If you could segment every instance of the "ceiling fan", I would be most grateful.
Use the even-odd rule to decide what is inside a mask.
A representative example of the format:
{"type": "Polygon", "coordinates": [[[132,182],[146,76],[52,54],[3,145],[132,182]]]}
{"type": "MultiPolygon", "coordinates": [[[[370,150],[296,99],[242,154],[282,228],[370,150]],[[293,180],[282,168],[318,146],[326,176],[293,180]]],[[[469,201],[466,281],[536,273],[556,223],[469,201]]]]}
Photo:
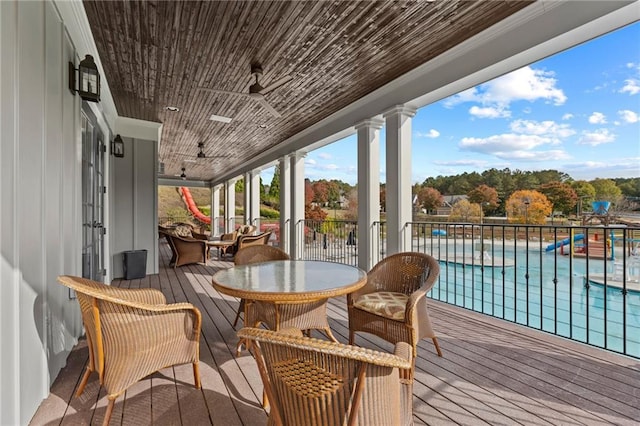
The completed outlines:
{"type": "Polygon", "coordinates": [[[188,159],[182,160],[185,162],[194,163],[198,160],[216,158],[229,158],[229,155],[209,155],[205,153],[204,146],[204,142],[200,142],[197,144],[198,148],[198,152],[194,157],[192,153],[186,154],[188,153],[174,153],[177,155],[184,157],[188,157],[188,159]]]}
{"type": "Polygon", "coordinates": [[[277,118],[281,117],[280,113],[268,103],[264,96],[270,92],[278,88],[293,79],[293,77],[289,75],[283,77],[273,82],[264,88],[260,83],[260,79],[263,73],[263,70],[261,65],[257,63],[251,65],[251,75],[255,78],[255,82],[249,87],[248,93],[242,92],[228,91],[201,87],[200,90],[207,91],[213,93],[225,94],[239,96],[252,100],[260,104],[265,109],[277,118]]]}

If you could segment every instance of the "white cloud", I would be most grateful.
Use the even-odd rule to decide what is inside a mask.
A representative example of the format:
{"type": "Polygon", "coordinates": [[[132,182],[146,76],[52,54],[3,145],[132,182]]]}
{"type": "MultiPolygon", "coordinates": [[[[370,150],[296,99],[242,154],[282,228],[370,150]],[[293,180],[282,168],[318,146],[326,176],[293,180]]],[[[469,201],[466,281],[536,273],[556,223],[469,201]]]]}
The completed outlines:
{"type": "Polygon", "coordinates": [[[523,120],[515,120],[510,125],[512,132],[534,135],[547,136],[553,139],[552,143],[559,143],[559,138],[566,138],[576,133],[568,124],[559,124],[550,120],[545,121],[523,120]]]}
{"type": "Polygon", "coordinates": [[[473,106],[469,109],[469,113],[474,116],[481,118],[503,118],[510,117],[511,114],[509,110],[502,107],[485,107],[473,106]]]}
{"type": "Polygon", "coordinates": [[[425,133],[421,132],[417,132],[415,133],[415,137],[420,138],[436,138],[440,136],[440,132],[434,129],[430,129],[429,131],[425,133]]]}
{"type": "Polygon", "coordinates": [[[563,150],[540,151],[534,149],[544,145],[553,144],[557,143],[557,139],[536,135],[511,133],[491,136],[487,138],[463,138],[458,146],[463,150],[493,155],[501,159],[511,160],[515,159],[523,161],[541,161],[556,160],[570,158],[563,150]]]}
{"type": "Polygon", "coordinates": [[[600,112],[593,112],[591,116],[588,119],[589,123],[594,124],[603,124],[608,123],[604,114],[600,112]]]}
{"type": "Polygon", "coordinates": [[[573,118],[574,116],[574,115],[570,113],[567,113],[562,116],[562,120],[569,120],[573,118]]]}
{"type": "Polygon", "coordinates": [[[478,168],[486,167],[488,163],[487,161],[479,160],[472,160],[468,159],[466,160],[462,160],[440,161],[433,161],[433,164],[445,166],[470,166],[478,168]]]}
{"type": "Polygon", "coordinates": [[[626,177],[636,177],[640,176],[640,157],[631,157],[633,158],[615,159],[615,158],[605,162],[593,161],[586,161],[565,164],[561,167],[575,179],[592,179],[595,177],[607,178],[626,177]]]}
{"type": "Polygon", "coordinates": [[[637,79],[628,79],[626,81],[625,79],[625,84],[621,90],[619,91],[622,93],[628,93],[631,95],[636,95],[640,93],[640,85],[637,79]]]}
{"type": "Polygon", "coordinates": [[[616,136],[607,129],[599,129],[592,132],[584,131],[576,144],[583,145],[587,145],[596,146],[601,144],[610,143],[614,142],[616,136]]]}
{"type": "Polygon", "coordinates": [[[473,107],[468,111],[473,115],[482,118],[510,117],[509,105],[513,102],[523,100],[532,102],[540,100],[557,105],[565,104],[567,98],[563,91],[557,87],[557,82],[553,72],[533,68],[527,66],[486,83],[460,93],[451,97],[445,101],[445,106],[449,108],[465,102],[474,102],[482,105],[473,107]]]}
{"type": "Polygon", "coordinates": [[[305,158],[305,165],[312,166],[316,165],[317,163],[315,159],[306,157],[308,158],[305,158]]]}
{"type": "Polygon", "coordinates": [[[624,122],[632,124],[633,123],[637,123],[640,119],[639,115],[633,111],[629,110],[622,110],[618,111],[618,113],[621,118],[624,122]]]}
{"type": "Polygon", "coordinates": [[[335,170],[339,169],[339,166],[335,164],[329,164],[322,166],[319,168],[326,170],[335,170]]]}
{"type": "Polygon", "coordinates": [[[332,157],[332,155],[328,153],[322,152],[317,154],[319,158],[326,160],[331,159],[332,157]]]}

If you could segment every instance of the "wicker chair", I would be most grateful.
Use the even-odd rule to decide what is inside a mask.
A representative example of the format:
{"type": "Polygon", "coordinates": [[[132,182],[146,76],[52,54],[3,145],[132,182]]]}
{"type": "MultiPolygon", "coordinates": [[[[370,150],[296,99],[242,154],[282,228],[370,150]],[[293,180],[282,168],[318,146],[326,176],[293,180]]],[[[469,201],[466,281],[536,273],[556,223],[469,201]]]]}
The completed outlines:
{"type": "Polygon", "coordinates": [[[252,341],[251,348],[258,366],[270,407],[268,425],[413,425],[412,396],[412,362],[410,345],[402,342],[396,345],[395,354],[384,353],[358,347],[306,337],[298,329],[287,329],[278,332],[254,328],[243,328],[237,333],[240,339],[252,341]]]}
{"type": "MultiPolygon", "coordinates": [[[[237,252],[234,258],[234,265],[244,265],[258,263],[268,261],[289,260],[290,256],[285,252],[278,248],[266,245],[252,245],[243,248],[237,252]]],[[[238,308],[234,322],[232,327],[236,326],[240,316],[240,313],[244,311],[245,307],[245,300],[241,299],[239,308],[238,308]]],[[[247,325],[254,325],[252,324],[244,324],[247,325]]]]}
{"type": "Polygon", "coordinates": [[[122,289],[79,277],[59,276],[58,281],[76,292],[80,307],[89,350],[89,358],[85,373],[76,393],[77,398],[82,394],[91,373],[96,371],[107,393],[108,403],[103,425],[108,425],[116,399],[132,385],[152,373],[172,365],[191,363],[193,367],[195,387],[200,389],[199,360],[199,346],[201,326],[201,315],[198,309],[189,303],[166,304],[166,299],[158,289],[122,289]]]}
{"type": "Polygon", "coordinates": [[[428,314],[426,293],[432,288],[439,274],[439,264],[432,256],[414,252],[406,252],[392,255],[382,260],[369,271],[366,285],[357,291],[347,295],[349,326],[349,342],[353,345],[355,332],[365,332],[373,334],[392,343],[407,342],[412,346],[414,358],[417,353],[417,344],[420,339],[430,337],[434,343],[438,356],[442,356],[440,348],[428,314]]]}

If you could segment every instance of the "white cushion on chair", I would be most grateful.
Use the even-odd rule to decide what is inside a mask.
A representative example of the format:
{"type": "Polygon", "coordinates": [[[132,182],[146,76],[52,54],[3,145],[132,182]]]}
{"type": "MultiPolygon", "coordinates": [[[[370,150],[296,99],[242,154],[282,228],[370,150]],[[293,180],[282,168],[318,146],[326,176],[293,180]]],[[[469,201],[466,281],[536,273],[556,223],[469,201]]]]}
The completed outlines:
{"type": "Polygon", "coordinates": [[[394,292],[381,291],[363,295],[354,302],[354,306],[362,310],[387,318],[399,321],[402,321],[404,318],[408,296],[402,293],[394,292]]]}

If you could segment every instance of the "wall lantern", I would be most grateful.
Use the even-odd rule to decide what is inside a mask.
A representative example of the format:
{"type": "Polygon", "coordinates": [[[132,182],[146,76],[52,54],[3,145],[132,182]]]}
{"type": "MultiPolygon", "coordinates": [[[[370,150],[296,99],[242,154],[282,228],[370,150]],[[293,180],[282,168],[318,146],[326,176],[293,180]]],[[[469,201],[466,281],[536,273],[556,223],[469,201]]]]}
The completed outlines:
{"type": "Polygon", "coordinates": [[[118,133],[114,139],[112,143],[112,154],[116,157],[120,157],[120,158],[124,157],[124,143],[120,135],[118,133]]]}
{"type": "Polygon", "coordinates": [[[100,76],[96,65],[92,56],[87,54],[84,59],[81,61],[77,70],[74,66],[73,62],[69,62],[69,88],[74,95],[77,91],[83,100],[93,102],[100,102],[100,76]]]}

